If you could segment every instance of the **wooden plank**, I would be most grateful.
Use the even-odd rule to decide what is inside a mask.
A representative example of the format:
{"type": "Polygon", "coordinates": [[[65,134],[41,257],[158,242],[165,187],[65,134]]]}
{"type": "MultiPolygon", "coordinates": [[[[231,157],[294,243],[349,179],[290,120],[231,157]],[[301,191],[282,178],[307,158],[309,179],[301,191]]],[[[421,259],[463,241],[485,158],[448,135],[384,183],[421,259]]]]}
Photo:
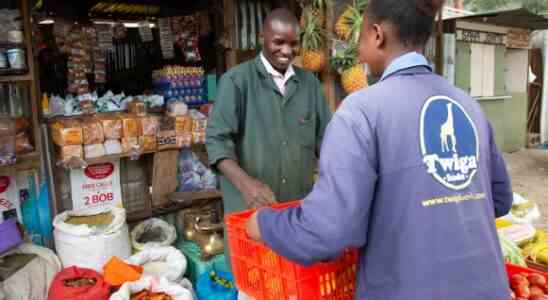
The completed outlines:
{"type": "Polygon", "coordinates": [[[335,20],[334,9],[333,5],[327,5],[326,12],[326,42],[325,53],[327,61],[324,70],[321,72],[320,77],[324,91],[326,99],[332,111],[335,111],[337,101],[336,96],[336,92],[335,83],[337,79],[337,74],[330,65],[329,61],[330,55],[330,51],[332,47],[332,42],[335,38],[333,33],[334,31],[334,24],[335,20]]]}
{"type": "Polygon", "coordinates": [[[141,212],[128,215],[127,220],[128,223],[135,223],[149,218],[173,213],[193,206],[202,204],[204,205],[215,201],[219,201],[223,198],[221,192],[217,190],[206,190],[204,191],[174,193],[170,195],[170,199],[173,195],[173,197],[181,200],[176,201],[171,201],[160,207],[154,207],[152,212],[141,212]]]}
{"type": "Polygon", "coordinates": [[[530,35],[530,31],[525,29],[521,29],[514,28],[510,29],[509,29],[507,34],[506,41],[506,46],[509,48],[530,49],[530,39],[531,41],[530,35]]]}
{"type": "Polygon", "coordinates": [[[11,83],[22,82],[27,82],[32,80],[31,76],[29,74],[26,74],[22,75],[0,75],[0,82],[4,83],[8,83],[13,82],[11,83]]]}
{"type": "MultiPolygon", "coordinates": [[[[121,158],[132,157],[134,156],[128,153],[123,153],[121,154],[107,155],[95,158],[87,159],[85,159],[86,163],[89,164],[94,164],[108,162],[116,160],[121,158]]],[[[139,157],[146,154],[149,154],[159,152],[155,150],[150,150],[148,151],[144,151],[140,153],[139,157]]]]}
{"type": "Polygon", "coordinates": [[[152,203],[154,207],[162,206],[169,202],[168,195],[175,191],[178,185],[178,177],[177,179],[179,150],[172,150],[155,153],[154,157],[153,166],[152,189],[152,203]]]}
{"type": "Polygon", "coordinates": [[[11,165],[2,165],[0,166],[0,170],[3,170],[14,169],[17,171],[24,171],[28,170],[39,169],[40,167],[40,156],[38,152],[34,151],[34,152],[26,154],[21,155],[17,155],[17,159],[15,164],[11,165]]]}
{"type": "Polygon", "coordinates": [[[495,96],[495,45],[483,45],[483,59],[482,66],[483,70],[482,71],[483,77],[482,92],[482,96],[495,96]]]}
{"type": "Polygon", "coordinates": [[[36,81],[38,77],[38,71],[36,63],[35,65],[34,46],[32,38],[32,28],[29,3],[29,0],[21,0],[22,10],[22,14],[24,25],[24,34],[26,45],[27,64],[29,71],[30,80],[32,83],[30,87],[30,97],[31,117],[33,136],[33,140],[36,153],[41,153],[42,146],[41,131],[40,124],[38,118],[39,113],[38,109],[40,101],[40,96],[39,85],[36,81]]]}
{"type": "Polygon", "coordinates": [[[470,71],[470,84],[471,89],[470,90],[471,95],[476,97],[481,96],[488,96],[483,94],[483,75],[484,77],[483,68],[484,68],[483,63],[483,44],[470,44],[471,46],[470,71]]]}

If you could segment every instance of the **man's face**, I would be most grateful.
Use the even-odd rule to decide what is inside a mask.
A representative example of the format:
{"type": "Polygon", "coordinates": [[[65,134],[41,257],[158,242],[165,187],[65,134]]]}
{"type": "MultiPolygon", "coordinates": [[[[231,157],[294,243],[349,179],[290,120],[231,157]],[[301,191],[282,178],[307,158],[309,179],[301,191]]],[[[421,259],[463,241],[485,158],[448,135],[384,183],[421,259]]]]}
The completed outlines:
{"type": "Polygon", "coordinates": [[[287,69],[297,54],[299,45],[298,36],[297,32],[298,28],[296,25],[273,20],[270,25],[266,25],[262,35],[263,35],[264,42],[263,53],[266,58],[275,69],[283,74],[287,69]]]}

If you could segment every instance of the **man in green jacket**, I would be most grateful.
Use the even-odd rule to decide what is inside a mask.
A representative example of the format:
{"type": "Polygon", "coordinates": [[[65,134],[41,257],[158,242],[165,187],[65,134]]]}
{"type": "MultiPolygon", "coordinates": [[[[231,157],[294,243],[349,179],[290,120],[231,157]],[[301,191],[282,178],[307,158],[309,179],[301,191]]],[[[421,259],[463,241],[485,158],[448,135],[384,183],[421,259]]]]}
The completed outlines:
{"type": "Polygon", "coordinates": [[[308,194],[312,188],[315,165],[325,128],[331,116],[331,112],[324,97],[320,83],[312,73],[290,65],[298,51],[298,36],[299,26],[296,18],[290,11],[283,9],[276,9],[267,16],[262,30],[263,50],[255,59],[243,63],[229,70],[220,80],[217,99],[212,110],[206,134],[206,144],[211,166],[222,175],[220,179],[225,211],[229,213],[267,205],[277,201],[281,202],[299,199],[308,194]]]}

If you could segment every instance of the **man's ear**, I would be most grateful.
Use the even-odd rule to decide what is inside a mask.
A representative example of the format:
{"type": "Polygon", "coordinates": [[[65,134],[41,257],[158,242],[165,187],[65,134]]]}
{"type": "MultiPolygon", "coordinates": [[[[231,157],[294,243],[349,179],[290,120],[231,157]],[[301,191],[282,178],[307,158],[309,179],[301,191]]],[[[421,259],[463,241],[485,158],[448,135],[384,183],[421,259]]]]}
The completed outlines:
{"type": "Polygon", "coordinates": [[[381,48],[383,48],[386,42],[386,36],[383,27],[379,24],[373,24],[373,30],[375,35],[376,47],[380,49],[381,48]]]}

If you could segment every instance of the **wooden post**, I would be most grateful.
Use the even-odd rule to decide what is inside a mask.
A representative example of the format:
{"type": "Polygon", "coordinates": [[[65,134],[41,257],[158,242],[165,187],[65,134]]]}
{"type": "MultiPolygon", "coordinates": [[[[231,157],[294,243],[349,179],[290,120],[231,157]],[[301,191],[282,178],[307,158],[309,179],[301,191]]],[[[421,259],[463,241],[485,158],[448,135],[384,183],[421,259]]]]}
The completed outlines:
{"type": "Polygon", "coordinates": [[[326,8],[326,47],[325,51],[327,62],[325,67],[320,76],[324,90],[325,95],[329,105],[332,111],[335,111],[337,101],[336,97],[335,82],[337,78],[337,75],[331,67],[329,61],[332,46],[331,41],[333,40],[334,22],[335,17],[334,14],[334,9],[332,5],[328,5],[326,8]]]}
{"type": "Polygon", "coordinates": [[[444,38],[443,34],[444,30],[443,11],[443,9],[441,9],[438,16],[436,42],[436,73],[442,76],[443,76],[444,70],[444,38]]]}
{"type": "Polygon", "coordinates": [[[35,152],[40,154],[41,144],[41,131],[38,119],[38,109],[40,101],[39,92],[39,87],[36,81],[37,79],[37,71],[35,65],[34,49],[32,41],[32,30],[33,30],[31,22],[30,9],[28,4],[28,0],[21,0],[21,9],[24,25],[24,36],[26,48],[27,64],[29,72],[29,78],[30,100],[31,114],[30,116],[33,129],[35,152]]]}

